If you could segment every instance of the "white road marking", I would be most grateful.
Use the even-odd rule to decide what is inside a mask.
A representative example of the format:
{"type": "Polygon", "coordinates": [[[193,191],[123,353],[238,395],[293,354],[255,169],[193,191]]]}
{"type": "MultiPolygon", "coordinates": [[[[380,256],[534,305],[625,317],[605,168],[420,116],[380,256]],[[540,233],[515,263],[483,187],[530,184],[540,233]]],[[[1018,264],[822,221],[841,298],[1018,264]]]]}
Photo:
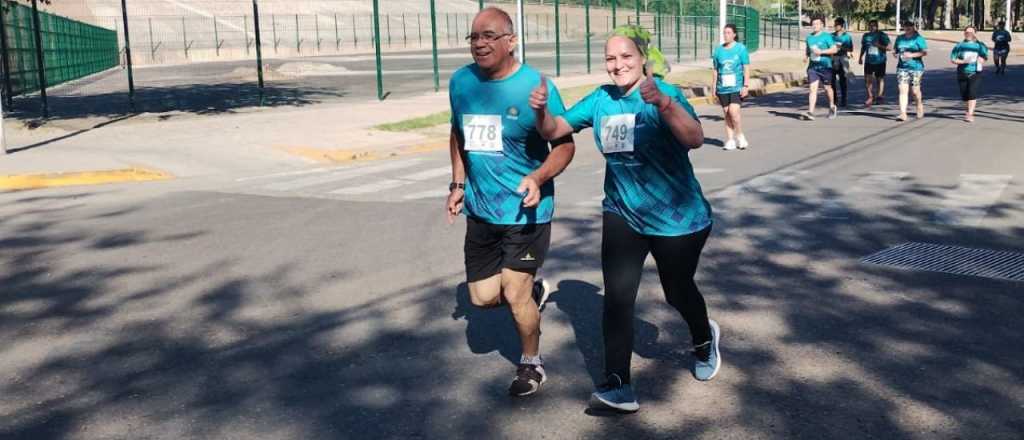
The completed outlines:
{"type": "Polygon", "coordinates": [[[330,194],[351,195],[367,194],[392,189],[442,176],[451,174],[451,166],[434,168],[392,179],[384,179],[371,183],[350,187],[342,188],[329,192],[330,194]]]}
{"type": "Polygon", "coordinates": [[[447,189],[436,189],[415,193],[409,194],[403,197],[404,199],[409,200],[413,200],[433,198],[443,198],[448,196],[449,192],[447,189]]]}
{"type": "Polygon", "coordinates": [[[365,176],[382,172],[411,167],[423,161],[419,159],[404,160],[406,161],[384,163],[355,168],[350,168],[324,175],[312,176],[300,179],[289,181],[276,183],[264,186],[264,189],[276,191],[288,191],[313,186],[337,182],[365,176]]]}
{"type": "Polygon", "coordinates": [[[986,215],[989,208],[998,201],[1002,193],[1013,178],[1009,175],[961,174],[958,188],[945,194],[943,202],[943,208],[935,214],[933,221],[940,224],[969,226],[974,227],[979,226],[986,215]]]}
{"type": "Polygon", "coordinates": [[[316,168],[314,169],[300,170],[263,175],[246,177],[235,179],[235,182],[241,182],[255,180],[276,178],[308,174],[314,174],[339,169],[337,168],[316,168]]]}
{"type": "Polygon", "coordinates": [[[804,170],[796,170],[792,171],[782,171],[768,174],[756,177],[744,183],[733,185],[726,188],[712,195],[711,198],[716,199],[726,199],[736,197],[748,192],[751,193],[775,193],[801,176],[809,172],[804,170]]]}
{"type": "Polygon", "coordinates": [[[909,176],[909,172],[879,172],[875,171],[861,177],[849,191],[829,198],[823,201],[821,208],[805,216],[835,219],[848,219],[851,214],[851,208],[842,200],[865,194],[890,194],[896,192],[905,179],[909,176]]]}

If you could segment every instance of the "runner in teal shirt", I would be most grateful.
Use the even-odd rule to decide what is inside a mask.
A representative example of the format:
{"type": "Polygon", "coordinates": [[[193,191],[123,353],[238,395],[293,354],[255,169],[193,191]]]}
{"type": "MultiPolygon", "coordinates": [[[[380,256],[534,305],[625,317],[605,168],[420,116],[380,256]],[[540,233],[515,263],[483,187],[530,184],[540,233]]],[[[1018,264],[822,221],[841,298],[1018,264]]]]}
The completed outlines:
{"type": "Polygon", "coordinates": [[[839,107],[847,107],[848,77],[848,73],[851,74],[849,63],[849,57],[852,53],[854,48],[852,36],[845,30],[846,20],[840,17],[834,21],[834,27],[833,38],[836,44],[839,48],[838,52],[833,56],[833,83],[834,89],[837,95],[837,99],[839,107]]]}
{"type": "Polygon", "coordinates": [[[894,45],[894,55],[898,60],[897,71],[900,93],[900,113],[897,120],[907,121],[907,108],[909,104],[909,94],[913,92],[916,102],[917,118],[920,119],[924,117],[923,95],[921,89],[922,80],[925,69],[923,59],[927,54],[928,47],[925,38],[917,32],[915,23],[909,20],[903,23],[904,33],[896,38],[894,45]]]}
{"type": "MultiPolygon", "coordinates": [[[[540,201],[536,207],[523,207],[524,195],[516,192],[523,178],[541,166],[549,153],[548,143],[534,129],[534,116],[529,107],[527,91],[531,90],[541,81],[541,74],[529,65],[523,65],[510,77],[499,80],[490,80],[483,75],[475,63],[457,70],[451,78],[449,85],[452,114],[451,125],[465,140],[465,163],[467,174],[465,189],[465,208],[468,215],[488,223],[498,225],[513,225],[550,223],[554,209],[554,182],[550,180],[541,186],[540,201]]],[[[559,114],[565,110],[557,89],[548,81],[551,98],[549,102],[553,113],[559,114]]]]}
{"type": "Polygon", "coordinates": [[[510,395],[520,397],[537,393],[547,377],[540,351],[540,311],[551,290],[549,284],[538,278],[550,246],[554,188],[552,180],[568,166],[575,152],[571,136],[552,140],[551,150],[535,128],[535,113],[529,103],[530,92],[540,89],[552,96],[548,109],[555,114],[564,110],[555,87],[536,70],[519,62],[514,56],[518,40],[511,15],[497,7],[487,7],[478,13],[466,38],[474,63],[454,72],[449,85],[451,112],[450,152],[452,175],[446,207],[448,221],[452,225],[463,210],[467,213],[463,248],[469,302],[477,307],[490,308],[508,305],[521,345],[521,354],[514,379],[508,389],[510,395]]]}
{"type": "Polygon", "coordinates": [[[831,33],[823,31],[824,23],[822,18],[816,18],[812,20],[813,32],[807,36],[806,41],[805,54],[809,62],[807,72],[809,87],[808,111],[801,115],[806,120],[814,120],[814,113],[817,101],[819,85],[823,85],[829,102],[829,119],[837,118],[838,112],[832,85],[832,56],[840,50],[831,33]]]}
{"type": "Polygon", "coordinates": [[[964,29],[964,40],[956,45],[951,53],[951,62],[957,66],[957,79],[962,99],[967,105],[965,117],[965,122],[974,122],[974,114],[977,102],[984,63],[989,59],[988,47],[977,39],[976,30],[972,25],[964,29]]]}
{"type": "Polygon", "coordinates": [[[884,94],[887,58],[886,53],[890,48],[891,40],[886,33],[879,31],[877,20],[870,20],[869,25],[869,32],[862,36],[859,64],[864,65],[865,86],[867,95],[865,106],[870,107],[877,101],[881,103],[884,99],[884,94]]]}
{"type": "Polygon", "coordinates": [[[1001,21],[997,26],[997,30],[992,33],[992,40],[995,45],[994,50],[995,54],[996,74],[1005,75],[1006,65],[1006,61],[1010,51],[1010,44],[1012,40],[1012,35],[1006,28],[1006,23],[1001,21]]]}
{"type": "Polygon", "coordinates": [[[741,111],[742,101],[749,93],[747,84],[750,71],[749,67],[750,63],[749,53],[744,45],[736,41],[737,32],[735,24],[727,24],[723,29],[723,44],[716,47],[712,55],[714,78],[714,93],[723,109],[727,139],[723,147],[725,150],[744,149],[749,148],[749,143],[742,129],[741,118],[741,111]]]}
{"type": "Polygon", "coordinates": [[[559,117],[551,114],[544,90],[535,91],[530,103],[537,114],[537,129],[545,138],[552,139],[592,127],[597,147],[606,159],[602,229],[601,261],[604,283],[602,325],[604,338],[606,382],[591,396],[591,406],[625,412],[636,412],[639,406],[631,385],[630,365],[633,348],[633,328],[635,305],[646,257],[652,254],[658,267],[665,298],[680,314],[688,324],[697,359],[693,374],[700,380],[710,380],[716,375],[721,364],[719,353],[720,328],[708,315],[706,304],[693,279],[701,251],[711,231],[711,209],[695,176],[687,152],[703,144],[703,131],[693,109],[679,90],[659,79],[667,71],[656,64],[644,67],[647,61],[660,58],[660,52],[650,45],[650,34],[637,26],[618,28],[605,46],[605,67],[613,83],[600,87],[559,117]]]}

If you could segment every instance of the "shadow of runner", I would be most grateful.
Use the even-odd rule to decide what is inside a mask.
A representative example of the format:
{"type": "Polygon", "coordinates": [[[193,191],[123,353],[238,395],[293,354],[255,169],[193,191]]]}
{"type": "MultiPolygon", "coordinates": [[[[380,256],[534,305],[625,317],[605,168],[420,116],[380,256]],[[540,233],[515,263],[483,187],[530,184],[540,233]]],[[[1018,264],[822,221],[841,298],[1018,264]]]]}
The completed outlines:
{"type": "Polygon", "coordinates": [[[467,323],[466,328],[466,337],[467,345],[474,354],[485,354],[497,351],[507,360],[514,365],[518,365],[521,355],[521,344],[510,309],[505,304],[499,307],[487,309],[473,305],[469,297],[468,284],[464,282],[457,287],[455,295],[456,301],[456,306],[451,316],[453,320],[464,318],[467,323]]]}
{"type": "MultiPolygon", "coordinates": [[[[558,288],[549,303],[553,303],[568,316],[575,336],[575,343],[582,355],[589,375],[595,386],[604,382],[604,352],[602,330],[603,295],[599,294],[601,289],[597,286],[580,280],[565,280],[558,283],[558,288]]],[[[659,330],[657,326],[642,319],[634,318],[634,354],[646,359],[655,359],[677,363],[681,366],[685,363],[671,344],[658,344],[659,330]]]]}

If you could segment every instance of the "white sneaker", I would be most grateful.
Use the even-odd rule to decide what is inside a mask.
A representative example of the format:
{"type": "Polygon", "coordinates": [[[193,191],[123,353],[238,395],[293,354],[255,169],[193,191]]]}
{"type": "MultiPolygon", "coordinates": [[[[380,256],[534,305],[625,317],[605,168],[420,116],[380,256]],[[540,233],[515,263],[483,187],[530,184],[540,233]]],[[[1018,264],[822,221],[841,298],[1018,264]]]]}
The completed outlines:
{"type": "Polygon", "coordinates": [[[749,147],[749,143],[746,138],[744,134],[740,134],[737,139],[738,141],[738,148],[741,149],[746,149],[749,147]]]}
{"type": "Polygon", "coordinates": [[[737,149],[737,145],[735,140],[731,139],[729,139],[725,144],[723,148],[728,151],[736,150],[737,149]]]}

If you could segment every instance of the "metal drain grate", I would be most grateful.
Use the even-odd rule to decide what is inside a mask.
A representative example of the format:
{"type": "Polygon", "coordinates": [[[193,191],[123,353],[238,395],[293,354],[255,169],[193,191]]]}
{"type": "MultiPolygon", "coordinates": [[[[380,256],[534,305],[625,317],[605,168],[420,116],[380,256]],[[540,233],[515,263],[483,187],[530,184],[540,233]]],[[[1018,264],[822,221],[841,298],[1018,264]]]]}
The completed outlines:
{"type": "Polygon", "coordinates": [[[909,242],[887,249],[863,258],[861,262],[907,269],[930,271],[959,275],[974,276],[1024,282],[1024,253],[969,248],[954,246],[925,243],[909,242]]]}

